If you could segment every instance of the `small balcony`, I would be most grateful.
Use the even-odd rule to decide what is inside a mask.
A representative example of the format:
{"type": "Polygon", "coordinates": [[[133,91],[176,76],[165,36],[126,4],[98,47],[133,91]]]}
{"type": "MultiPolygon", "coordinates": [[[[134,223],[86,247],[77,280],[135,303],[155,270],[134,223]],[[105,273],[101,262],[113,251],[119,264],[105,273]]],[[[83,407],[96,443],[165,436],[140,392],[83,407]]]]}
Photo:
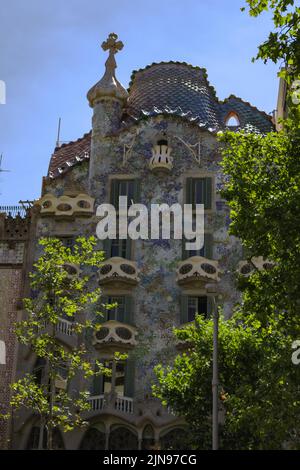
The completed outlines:
{"type": "Polygon", "coordinates": [[[238,273],[244,277],[249,277],[254,271],[259,270],[259,271],[264,270],[272,269],[274,267],[275,263],[268,260],[266,260],[262,257],[261,256],[259,257],[255,257],[251,258],[251,261],[245,260],[240,261],[238,265],[238,273]]]}
{"type": "Polygon", "coordinates": [[[152,156],[149,162],[149,169],[155,173],[167,173],[171,171],[173,166],[173,160],[170,155],[171,149],[167,144],[167,142],[161,144],[155,145],[152,150],[152,156]]]}
{"type": "Polygon", "coordinates": [[[102,411],[109,412],[114,412],[128,414],[133,414],[134,410],[133,402],[133,398],[121,396],[114,396],[110,394],[104,394],[95,396],[90,396],[88,400],[92,409],[87,413],[97,413],[102,411]]]}
{"type": "Polygon", "coordinates": [[[51,194],[46,194],[36,203],[42,207],[40,212],[41,216],[53,216],[59,219],[66,219],[83,216],[89,216],[93,215],[94,211],[94,199],[86,194],[80,194],[74,197],[65,195],[57,197],[51,194]]]}
{"type": "Polygon", "coordinates": [[[101,285],[108,284],[111,286],[119,287],[122,286],[133,287],[137,285],[139,281],[138,272],[137,266],[135,262],[126,259],[121,257],[113,257],[103,262],[99,270],[99,282],[101,285]]]}
{"type": "Polygon", "coordinates": [[[185,287],[198,287],[202,285],[207,282],[217,282],[221,279],[219,278],[221,272],[218,266],[218,261],[209,259],[199,256],[193,256],[179,263],[176,273],[177,273],[177,282],[180,286],[185,287]]]}
{"type": "Polygon", "coordinates": [[[130,325],[113,320],[111,320],[102,324],[100,330],[93,332],[93,344],[95,347],[97,349],[108,352],[117,348],[118,351],[122,352],[126,352],[130,350],[136,346],[137,342],[135,338],[137,334],[136,328],[130,325]]]}
{"type": "Polygon", "coordinates": [[[56,325],[56,332],[63,335],[69,336],[73,336],[75,335],[74,328],[74,323],[68,320],[60,318],[57,324],[56,325]]]}
{"type": "MultiPolygon", "coordinates": [[[[67,320],[63,318],[59,318],[57,322],[54,327],[55,331],[55,335],[57,339],[71,348],[75,347],[77,342],[77,336],[74,325],[74,322],[67,320]]],[[[53,325],[46,321],[44,321],[39,330],[41,334],[47,333],[51,335],[53,334],[53,325]]]]}
{"type": "Polygon", "coordinates": [[[78,265],[77,265],[73,263],[65,263],[63,266],[64,269],[67,273],[67,278],[71,280],[80,275],[81,271],[78,265]]]}

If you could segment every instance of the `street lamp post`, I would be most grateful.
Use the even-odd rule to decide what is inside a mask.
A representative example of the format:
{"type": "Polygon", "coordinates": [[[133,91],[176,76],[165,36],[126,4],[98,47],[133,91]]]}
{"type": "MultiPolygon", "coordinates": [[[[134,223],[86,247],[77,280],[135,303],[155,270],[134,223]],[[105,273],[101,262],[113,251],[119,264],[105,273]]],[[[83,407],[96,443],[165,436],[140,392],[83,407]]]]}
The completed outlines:
{"type": "Polygon", "coordinates": [[[212,397],[213,401],[212,418],[212,450],[218,450],[219,443],[218,418],[219,401],[218,392],[219,388],[218,365],[218,328],[219,318],[218,309],[216,303],[215,296],[213,296],[213,364],[212,387],[212,397]]]}
{"type": "Polygon", "coordinates": [[[218,414],[219,408],[219,399],[218,395],[219,391],[218,363],[218,339],[219,319],[219,315],[216,300],[216,296],[219,295],[215,285],[211,284],[206,284],[207,293],[211,294],[212,298],[213,308],[213,363],[212,386],[212,450],[218,450],[219,444],[218,414]]]}

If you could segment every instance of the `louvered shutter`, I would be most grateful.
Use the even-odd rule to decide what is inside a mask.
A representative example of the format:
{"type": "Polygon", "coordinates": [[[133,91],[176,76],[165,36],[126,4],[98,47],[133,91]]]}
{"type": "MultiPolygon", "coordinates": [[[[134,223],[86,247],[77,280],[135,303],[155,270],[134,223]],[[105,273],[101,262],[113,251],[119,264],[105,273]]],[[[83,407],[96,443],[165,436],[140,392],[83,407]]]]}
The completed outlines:
{"type": "Polygon", "coordinates": [[[210,318],[213,316],[214,303],[214,298],[212,296],[208,296],[207,299],[207,317],[210,318]]]}
{"type": "Polygon", "coordinates": [[[134,392],[135,372],[135,362],[134,358],[130,357],[128,357],[126,361],[125,370],[124,396],[133,398],[134,392]]]}
{"type": "Polygon", "coordinates": [[[128,325],[132,325],[134,324],[133,305],[133,300],[131,296],[125,296],[125,301],[124,299],[125,305],[125,309],[124,322],[130,324],[128,325]]]}
{"type": "Polygon", "coordinates": [[[134,203],[140,203],[141,195],[141,183],[139,179],[135,179],[137,180],[134,180],[134,203]]]}
{"type": "Polygon", "coordinates": [[[114,179],[111,180],[110,196],[110,200],[111,204],[115,207],[116,211],[118,207],[119,189],[119,181],[120,180],[114,179]]]}
{"type": "Polygon", "coordinates": [[[98,314],[96,317],[96,322],[99,323],[103,323],[107,321],[107,311],[104,305],[108,303],[108,297],[104,296],[101,296],[101,304],[99,310],[101,311],[102,315],[98,314]],[[103,307],[102,305],[103,303],[103,307]]]}
{"type": "Polygon", "coordinates": [[[193,178],[187,178],[186,181],[186,203],[189,204],[193,204],[194,202],[194,184],[193,178]]]}
{"type": "Polygon", "coordinates": [[[132,240],[128,238],[122,242],[125,243],[126,243],[126,259],[131,259],[131,252],[132,240]]]}
{"type": "Polygon", "coordinates": [[[186,295],[181,295],[180,300],[180,323],[183,324],[188,322],[188,296],[186,295]]]}
{"type": "Polygon", "coordinates": [[[204,209],[211,209],[212,205],[212,178],[208,177],[203,179],[203,197],[204,209]]]}
{"type": "Polygon", "coordinates": [[[213,258],[213,238],[212,234],[208,233],[205,233],[204,236],[204,257],[211,259],[213,258]]]}
{"type": "MultiPolygon", "coordinates": [[[[94,375],[93,378],[91,385],[90,393],[95,396],[100,395],[103,393],[103,376],[102,374],[100,375],[94,375]]],[[[97,369],[97,368],[96,364],[95,367],[95,373],[97,369]]]]}
{"type": "Polygon", "coordinates": [[[111,250],[112,240],[107,238],[103,242],[103,250],[105,253],[105,259],[109,259],[111,256],[111,250]]]}

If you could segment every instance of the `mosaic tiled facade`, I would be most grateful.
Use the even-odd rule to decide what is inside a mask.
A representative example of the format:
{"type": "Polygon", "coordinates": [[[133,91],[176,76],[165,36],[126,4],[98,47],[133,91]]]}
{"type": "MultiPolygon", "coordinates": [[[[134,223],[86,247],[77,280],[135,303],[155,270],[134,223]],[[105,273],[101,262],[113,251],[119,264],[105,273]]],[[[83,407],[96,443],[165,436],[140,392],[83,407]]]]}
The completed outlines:
{"type": "MultiPolygon", "coordinates": [[[[174,62],[155,64],[133,73],[129,89],[125,90],[115,77],[116,37],[110,36],[109,55],[104,76],[88,93],[88,99],[93,111],[92,131],[76,141],[58,146],[51,157],[48,176],[44,178],[41,198],[36,202],[31,253],[34,259],[39,253],[34,240],[42,236],[59,236],[69,244],[78,235],[95,235],[97,220],[95,208],[103,202],[114,202],[116,195],[126,195],[136,203],[142,203],[150,209],[150,204],[201,202],[205,203],[205,244],[200,253],[185,253],[182,240],[137,240],[126,243],[99,242],[99,249],[105,249],[107,259],[97,272],[91,272],[91,284],[100,282],[105,298],[117,298],[119,306],[115,313],[105,318],[99,335],[88,339],[94,356],[109,361],[115,349],[130,352],[123,370],[115,370],[111,383],[106,383],[103,379],[90,384],[91,396],[91,410],[88,415],[90,428],[61,435],[59,447],[67,448],[104,449],[167,448],[173,441],[173,447],[180,446],[177,439],[184,431],[184,420],[174,415],[151,396],[151,385],[154,379],[153,369],[156,364],[170,362],[177,350],[172,332],[173,328],[192,320],[196,312],[209,316],[212,308],[211,293],[207,285],[217,284],[226,316],[230,316],[234,303],[239,299],[235,286],[235,276],[243,253],[239,241],[228,235],[229,211],[219,193],[222,183],[217,133],[230,125],[229,119],[234,117],[234,127],[265,133],[274,128],[269,116],[233,95],[221,103],[208,81],[205,70],[183,63],[174,62]]],[[[37,441],[38,419],[25,413],[14,424],[13,446],[17,448],[35,447],[37,441]]],[[[18,362],[18,374],[31,371],[35,364],[35,357],[20,352],[18,362]]],[[[62,320],[58,334],[69,348],[76,339],[68,322],[62,320]]],[[[21,259],[21,245],[12,251],[6,242],[0,246],[0,255],[6,260],[21,259]]]]}

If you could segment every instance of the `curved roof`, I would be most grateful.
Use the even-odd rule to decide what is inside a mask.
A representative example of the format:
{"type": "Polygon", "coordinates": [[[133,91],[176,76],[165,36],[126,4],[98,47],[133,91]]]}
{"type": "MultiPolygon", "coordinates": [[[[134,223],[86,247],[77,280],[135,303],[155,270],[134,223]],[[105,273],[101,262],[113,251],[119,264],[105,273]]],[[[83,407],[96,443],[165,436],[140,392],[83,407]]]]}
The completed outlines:
{"type": "Polygon", "coordinates": [[[80,138],[75,141],[69,142],[56,147],[51,157],[48,170],[48,175],[50,178],[54,178],[66,172],[70,168],[76,164],[85,160],[89,159],[90,154],[91,142],[91,131],[85,134],[80,138]]]}
{"type": "MultiPolygon", "coordinates": [[[[237,115],[240,124],[236,129],[244,129],[252,132],[265,133],[275,130],[271,117],[250,104],[233,95],[222,101],[217,98],[214,88],[209,84],[205,69],[193,66],[186,63],[174,62],[162,62],[152,64],[143,69],[133,72],[128,90],[129,94],[124,110],[124,120],[122,124],[125,128],[142,119],[160,114],[178,116],[211,131],[226,129],[225,121],[227,116],[233,113],[237,115]]],[[[48,174],[52,179],[62,174],[79,162],[89,159],[91,143],[91,131],[76,141],[56,147],[50,161],[48,174]]]]}
{"type": "Polygon", "coordinates": [[[163,62],[158,64],[153,64],[143,69],[133,73],[129,89],[129,95],[126,110],[129,115],[138,118],[142,115],[152,115],[167,112],[165,113],[180,115],[190,120],[195,121],[208,128],[216,129],[219,125],[219,121],[217,99],[214,90],[207,81],[205,69],[191,66],[185,63],[173,62],[163,62]]]}
{"type": "Polygon", "coordinates": [[[231,95],[222,102],[217,97],[214,89],[209,83],[207,78],[206,69],[193,66],[183,62],[162,62],[152,64],[143,69],[133,72],[130,83],[126,111],[128,115],[136,120],[143,117],[161,114],[170,114],[180,116],[210,130],[220,130],[226,128],[225,121],[227,115],[231,112],[237,113],[240,123],[239,128],[253,130],[263,133],[274,130],[271,117],[250,104],[235,96],[231,95]]]}

